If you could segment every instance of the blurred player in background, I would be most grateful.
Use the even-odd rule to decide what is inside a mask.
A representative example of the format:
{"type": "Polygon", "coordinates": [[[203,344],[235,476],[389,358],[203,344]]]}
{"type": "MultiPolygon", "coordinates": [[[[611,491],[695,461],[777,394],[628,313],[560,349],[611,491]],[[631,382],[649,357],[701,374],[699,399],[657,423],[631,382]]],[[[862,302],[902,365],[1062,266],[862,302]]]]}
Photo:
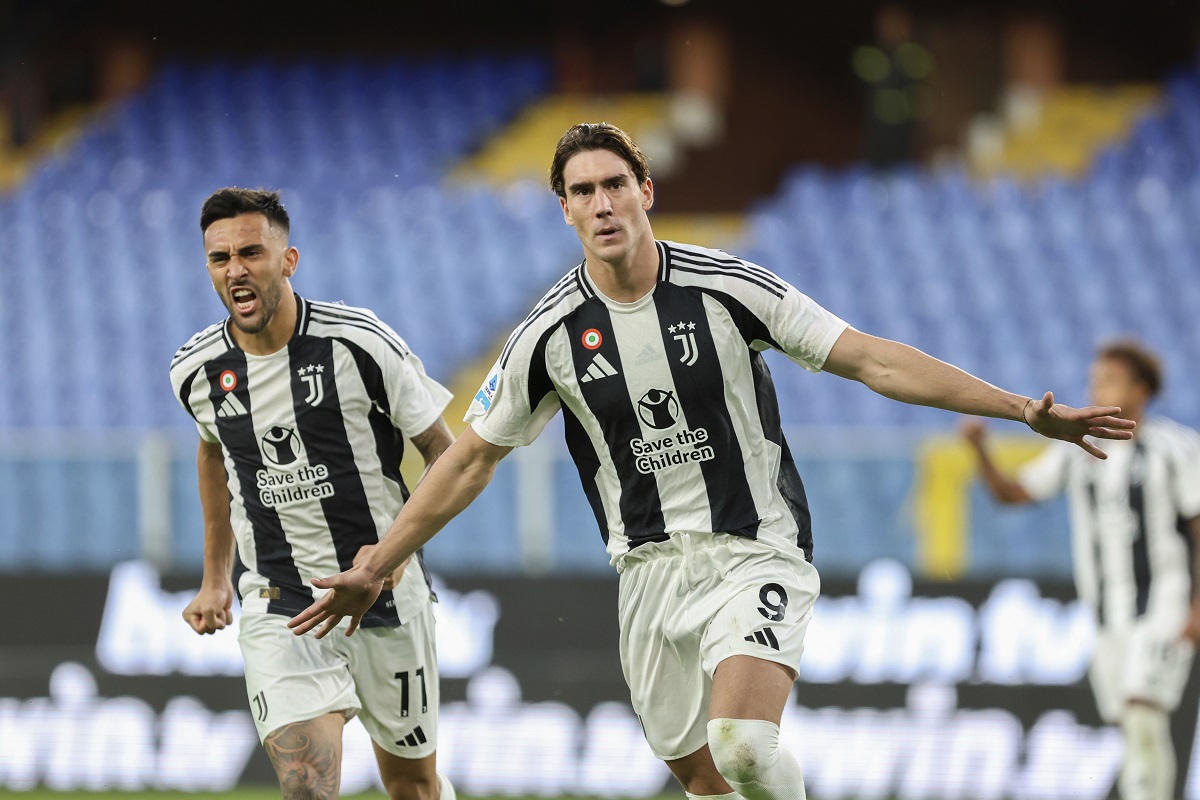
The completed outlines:
{"type": "Polygon", "coordinates": [[[1145,415],[1146,407],[1162,387],[1162,371],[1157,357],[1135,341],[1118,341],[1101,348],[1091,368],[1091,402],[1121,407],[1126,417],[1139,422],[1133,441],[1106,443],[1107,461],[1083,457],[1071,447],[1053,445],[1012,478],[999,471],[989,452],[982,422],[965,424],[964,434],[978,455],[985,484],[997,501],[1011,505],[1038,502],[1067,491],[1071,513],[1075,580],[1078,593],[1096,615],[1098,634],[1090,677],[1099,710],[1105,721],[1122,726],[1127,753],[1118,786],[1124,800],[1169,800],[1175,789],[1175,755],[1169,731],[1169,715],[1178,705],[1192,665],[1194,646],[1200,642],[1200,600],[1195,596],[1193,576],[1199,576],[1193,549],[1200,540],[1200,434],[1165,418],[1145,415]]]}
{"type": "Polygon", "coordinates": [[[665,760],[689,796],[789,800],[805,797],[797,759],[779,747],[779,723],[797,671],[819,579],[811,563],[812,539],[805,491],[781,430],[777,399],[761,350],[774,346],[811,372],[824,369],[904,401],[1026,421],[1041,433],[1095,449],[1083,435],[1128,437],[1115,408],[1079,410],[1009,394],[906,346],[859,333],[767,270],[717,251],[655,240],[647,214],[655,199],[645,157],[627,134],[609,124],[580,124],[564,134],[555,151],[550,181],[587,257],[552,288],[511,337],[467,414],[471,425],[431,471],[378,548],[352,571],[315,584],[333,590],[290,623],[301,633],[324,623],[318,635],[326,635],[344,614],[358,619],[378,594],[382,579],[474,498],[490,479],[497,462],[514,447],[530,443],[561,408],[569,447],[620,579],[621,658],[633,703],[655,755],[665,760]]]}
{"type": "Polygon", "coordinates": [[[314,600],[309,579],[348,567],[365,557],[400,510],[408,493],[399,470],[406,435],[429,466],[454,440],[441,416],[451,394],[430,377],[402,339],[370,311],[295,296],[289,281],[300,255],[289,243],[290,221],[277,193],[223,188],[204,201],[200,218],[210,279],[231,316],[197,334],[177,352],[169,370],[174,390],[199,429],[199,489],[206,527],[203,586],[183,615],[198,634],[214,633],[232,622],[234,543],[246,570],[237,582],[242,608],[239,635],[252,714],[286,798],[336,797],[339,793],[343,726],[357,713],[370,734],[385,786],[392,798],[454,798],[454,789],[435,770],[439,689],[431,587],[423,567],[391,572],[364,617],[360,639],[296,639],[284,623],[314,600]]]}

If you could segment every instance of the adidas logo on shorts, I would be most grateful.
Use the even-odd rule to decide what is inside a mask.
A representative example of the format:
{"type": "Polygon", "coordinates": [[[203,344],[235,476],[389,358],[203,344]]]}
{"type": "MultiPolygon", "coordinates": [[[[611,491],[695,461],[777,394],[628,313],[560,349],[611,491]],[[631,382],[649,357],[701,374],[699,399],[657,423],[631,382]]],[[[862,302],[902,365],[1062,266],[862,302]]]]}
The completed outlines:
{"type": "Polygon", "coordinates": [[[778,640],[770,627],[767,627],[744,637],[747,642],[755,642],[779,651],[780,647],[778,640]]]}

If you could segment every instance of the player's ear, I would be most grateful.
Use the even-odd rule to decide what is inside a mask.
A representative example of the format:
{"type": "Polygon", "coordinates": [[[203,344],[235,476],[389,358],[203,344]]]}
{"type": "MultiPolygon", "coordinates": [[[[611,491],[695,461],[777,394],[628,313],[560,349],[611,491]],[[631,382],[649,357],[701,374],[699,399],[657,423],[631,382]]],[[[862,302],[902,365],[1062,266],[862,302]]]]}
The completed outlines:
{"type": "Polygon", "coordinates": [[[299,256],[298,248],[290,247],[285,251],[284,258],[284,266],[283,273],[285,277],[291,277],[295,272],[298,264],[299,256]]]}
{"type": "Polygon", "coordinates": [[[642,199],[642,207],[644,211],[648,211],[652,208],[654,201],[654,189],[652,181],[648,176],[641,185],[642,199]]]}
{"type": "Polygon", "coordinates": [[[570,226],[574,227],[573,219],[568,207],[567,202],[565,197],[560,195],[559,198],[561,207],[565,222],[570,226]]]}

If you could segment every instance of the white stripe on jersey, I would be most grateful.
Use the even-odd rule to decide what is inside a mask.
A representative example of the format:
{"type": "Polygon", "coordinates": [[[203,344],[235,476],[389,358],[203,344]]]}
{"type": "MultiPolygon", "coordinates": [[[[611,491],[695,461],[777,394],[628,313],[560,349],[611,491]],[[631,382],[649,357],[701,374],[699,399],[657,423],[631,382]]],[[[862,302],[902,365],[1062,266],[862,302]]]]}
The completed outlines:
{"type": "Polygon", "coordinates": [[[467,415],[479,435],[496,445],[521,446],[535,438],[560,404],[569,411],[566,436],[615,565],[632,547],[666,538],[670,533],[727,533],[755,537],[781,547],[811,547],[807,509],[793,464],[781,462],[784,445],[774,393],[766,388],[770,377],[757,351],[773,343],[815,372],[846,325],[765,269],[717,252],[660,241],[659,287],[637,303],[618,304],[600,295],[580,264],[556,284],[514,332],[467,415]]]}
{"type": "MultiPolygon", "coordinates": [[[[367,310],[298,299],[297,332],[282,350],[266,356],[249,355],[232,345],[224,324],[210,327],[188,342],[173,361],[171,377],[177,396],[196,421],[202,437],[222,444],[231,500],[230,516],[242,561],[248,569],[239,586],[246,610],[286,612],[305,607],[312,578],[341,571],[362,545],[374,543],[398,513],[404,501],[399,465],[404,439],[423,432],[439,418],[451,395],[430,378],[399,336],[367,310]]],[[[395,593],[395,611],[388,611],[388,597],[372,610],[376,623],[408,616],[428,594],[421,569],[408,570],[395,593]]]]}
{"type": "Polygon", "coordinates": [[[1187,534],[1180,529],[1180,521],[1200,513],[1200,498],[1180,496],[1181,487],[1200,479],[1200,449],[1195,432],[1160,417],[1142,419],[1134,442],[1099,442],[1109,457],[1105,460],[1095,459],[1073,445],[1056,444],[1020,471],[1019,482],[1034,499],[1044,499],[1065,489],[1071,510],[1072,548],[1078,594],[1097,611],[1101,624],[1121,626],[1144,614],[1163,627],[1181,629],[1191,597],[1192,571],[1187,534]]]}

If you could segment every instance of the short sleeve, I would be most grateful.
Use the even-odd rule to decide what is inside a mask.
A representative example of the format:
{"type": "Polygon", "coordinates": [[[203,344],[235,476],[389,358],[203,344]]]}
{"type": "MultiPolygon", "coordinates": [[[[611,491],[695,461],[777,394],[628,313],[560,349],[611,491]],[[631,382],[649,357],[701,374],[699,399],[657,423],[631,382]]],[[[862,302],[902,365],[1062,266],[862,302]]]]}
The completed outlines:
{"type": "Polygon", "coordinates": [[[404,358],[390,358],[386,383],[392,422],[406,437],[411,438],[429,429],[441,416],[452,398],[452,393],[427,374],[420,358],[410,351],[404,358]]]}
{"type": "Polygon", "coordinates": [[[199,435],[202,440],[210,444],[219,444],[220,442],[219,438],[216,432],[203,423],[196,421],[196,427],[199,435]]]}
{"type": "Polygon", "coordinates": [[[1172,454],[1173,493],[1180,513],[1185,519],[1191,519],[1200,515],[1200,435],[1193,431],[1188,430],[1179,440],[1172,454]]]}
{"type": "Polygon", "coordinates": [[[494,445],[514,447],[527,445],[535,439],[560,408],[560,398],[546,377],[544,355],[534,364],[527,348],[517,347],[505,364],[503,357],[498,360],[474,397],[464,418],[481,438],[494,445]],[[531,367],[534,374],[531,382],[531,367]]]}
{"type": "Polygon", "coordinates": [[[1038,502],[1047,500],[1062,492],[1066,485],[1072,445],[1056,442],[1046,448],[1042,453],[1022,467],[1016,477],[1018,483],[1032,499],[1038,502]]]}
{"type": "Polygon", "coordinates": [[[811,372],[819,372],[837,340],[847,328],[848,324],[791,285],[787,285],[787,289],[781,302],[775,304],[766,318],[769,330],[779,349],[791,359],[811,372]]]}

